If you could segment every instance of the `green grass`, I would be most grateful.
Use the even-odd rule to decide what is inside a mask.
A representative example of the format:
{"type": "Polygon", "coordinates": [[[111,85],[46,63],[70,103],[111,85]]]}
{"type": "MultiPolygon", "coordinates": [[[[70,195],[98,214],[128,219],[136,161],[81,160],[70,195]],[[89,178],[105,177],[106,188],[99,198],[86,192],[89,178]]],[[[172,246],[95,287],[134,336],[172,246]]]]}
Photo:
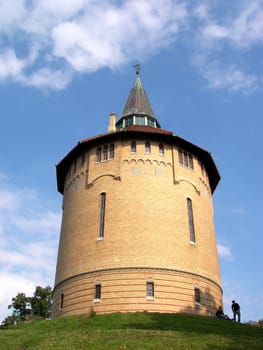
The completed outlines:
{"type": "Polygon", "coordinates": [[[82,316],[68,317],[47,321],[41,321],[24,324],[12,329],[0,330],[0,350],[51,350],[55,349],[68,350],[94,350],[103,349],[108,350],[115,349],[124,350],[149,349],[167,350],[171,349],[182,350],[263,350],[263,329],[248,325],[238,324],[231,321],[221,320],[210,317],[176,314],[138,313],[121,314],[117,313],[109,315],[98,315],[92,318],[82,316]]]}

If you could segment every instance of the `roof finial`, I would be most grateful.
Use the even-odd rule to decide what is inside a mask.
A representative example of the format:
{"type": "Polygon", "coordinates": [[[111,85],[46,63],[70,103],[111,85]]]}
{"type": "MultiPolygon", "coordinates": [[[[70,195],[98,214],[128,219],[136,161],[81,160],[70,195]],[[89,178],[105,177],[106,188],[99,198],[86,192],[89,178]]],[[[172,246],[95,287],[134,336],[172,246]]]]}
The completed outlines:
{"type": "Polygon", "coordinates": [[[141,70],[141,66],[140,63],[138,63],[133,66],[136,70],[136,74],[139,75],[141,70]]]}

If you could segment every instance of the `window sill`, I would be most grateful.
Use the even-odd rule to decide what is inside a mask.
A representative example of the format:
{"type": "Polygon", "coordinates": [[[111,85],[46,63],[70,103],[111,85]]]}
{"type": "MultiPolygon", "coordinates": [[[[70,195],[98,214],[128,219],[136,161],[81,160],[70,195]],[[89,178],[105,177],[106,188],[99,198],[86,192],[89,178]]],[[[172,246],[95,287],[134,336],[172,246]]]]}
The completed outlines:
{"type": "Polygon", "coordinates": [[[96,241],[103,241],[104,239],[104,237],[98,237],[97,236],[96,241]]]}
{"type": "Polygon", "coordinates": [[[95,164],[99,164],[108,162],[109,161],[113,161],[114,160],[114,156],[113,158],[103,159],[100,161],[95,161],[95,164]]]}
{"type": "Polygon", "coordinates": [[[148,296],[146,298],[147,301],[154,301],[155,300],[154,297],[148,296]]]}
{"type": "Polygon", "coordinates": [[[101,299],[94,299],[93,302],[96,303],[100,303],[101,301],[101,299]]]}

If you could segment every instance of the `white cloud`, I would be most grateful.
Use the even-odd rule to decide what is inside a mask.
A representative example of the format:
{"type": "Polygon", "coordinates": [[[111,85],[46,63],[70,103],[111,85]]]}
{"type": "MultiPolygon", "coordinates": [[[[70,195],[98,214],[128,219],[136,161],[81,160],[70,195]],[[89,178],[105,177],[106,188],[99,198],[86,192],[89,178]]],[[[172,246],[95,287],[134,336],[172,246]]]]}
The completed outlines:
{"type": "Polygon", "coordinates": [[[15,297],[18,293],[22,292],[29,296],[32,296],[36,286],[35,281],[29,278],[23,276],[19,273],[12,273],[0,270],[0,278],[1,282],[0,295],[0,323],[7,315],[11,314],[11,310],[8,310],[8,305],[10,305],[12,301],[12,297],[15,297]]]}
{"type": "Polygon", "coordinates": [[[211,62],[206,65],[206,67],[202,67],[204,77],[207,79],[210,88],[218,88],[236,92],[237,91],[241,91],[244,93],[251,93],[256,89],[260,82],[258,78],[254,75],[248,74],[243,71],[238,67],[234,65],[231,65],[224,68],[217,62],[211,62]]]}
{"type": "Polygon", "coordinates": [[[9,48],[6,51],[1,54],[0,55],[0,79],[13,78],[19,76],[22,72],[26,65],[26,63],[24,60],[17,58],[15,53],[13,49],[9,48]]]}
{"type": "Polygon", "coordinates": [[[245,213],[246,212],[244,208],[235,208],[231,211],[235,214],[244,215],[245,213]]]}
{"type": "Polygon", "coordinates": [[[206,17],[208,16],[203,17],[205,20],[200,30],[201,39],[205,41],[212,41],[216,42],[223,39],[229,42],[230,45],[244,48],[253,45],[263,43],[263,38],[262,34],[263,28],[263,0],[254,0],[256,1],[249,2],[245,4],[246,6],[242,8],[238,7],[237,8],[235,16],[231,16],[227,15],[220,18],[206,17]]]}
{"type": "Polygon", "coordinates": [[[135,58],[141,58],[156,50],[166,46],[168,42],[173,41],[179,29],[179,26],[184,22],[186,15],[185,8],[171,1],[163,0],[161,6],[159,1],[133,1],[125,2],[118,8],[112,5],[108,5],[105,9],[100,6],[93,6],[87,11],[76,21],[65,21],[54,27],[52,31],[52,37],[54,44],[54,55],[64,59],[71,64],[74,69],[78,71],[93,71],[106,66],[113,68],[135,58]]]}
{"type": "Polygon", "coordinates": [[[40,88],[44,88],[56,90],[61,90],[65,88],[69,83],[71,79],[72,75],[70,70],[64,70],[44,68],[42,68],[28,75],[26,75],[20,76],[18,80],[28,86],[30,86],[40,88]]]}
{"type": "Polygon", "coordinates": [[[10,234],[16,232],[17,230],[28,233],[26,235],[33,233],[38,235],[38,237],[44,236],[48,237],[52,234],[57,234],[59,230],[61,215],[48,210],[44,212],[40,209],[41,205],[37,192],[31,189],[20,189],[0,188],[0,233],[10,234]]]}
{"type": "Polygon", "coordinates": [[[202,36],[204,40],[211,40],[211,39],[215,40],[228,38],[229,34],[229,32],[228,28],[223,27],[216,24],[209,24],[205,26],[202,31],[202,36]]]}
{"type": "Polygon", "coordinates": [[[0,324],[4,319],[4,318],[11,314],[12,310],[8,309],[8,305],[10,305],[12,301],[12,297],[14,297],[19,293],[23,293],[31,297],[34,293],[36,286],[40,285],[44,287],[48,285],[52,286],[53,280],[37,271],[37,273],[33,272],[35,271],[24,273],[23,271],[19,271],[19,272],[0,270],[0,278],[1,282],[0,295],[0,324]]]}
{"type": "Polygon", "coordinates": [[[21,243],[23,242],[17,240],[15,244],[12,240],[13,245],[8,249],[0,249],[0,266],[3,265],[2,269],[6,271],[15,271],[18,269],[23,273],[27,272],[33,273],[34,271],[42,276],[49,275],[52,271],[54,275],[54,268],[56,261],[56,253],[57,241],[53,240],[47,241],[38,241],[26,243],[21,243]]]}
{"type": "Polygon", "coordinates": [[[72,71],[83,72],[92,72],[104,67],[109,67],[113,69],[129,62],[147,57],[175,40],[176,36],[187,17],[185,6],[176,1],[168,0],[139,1],[135,0],[122,1],[117,4],[113,1],[103,1],[97,2],[80,0],[66,3],[60,0],[43,0],[36,2],[19,1],[18,10],[4,1],[5,6],[1,9],[7,16],[13,9],[14,13],[8,22],[10,26],[5,26],[4,15],[0,19],[0,25],[3,29],[2,33],[9,32],[8,39],[2,35],[3,43],[7,41],[15,45],[3,52],[0,57],[0,80],[9,78],[23,84],[40,88],[63,89],[68,85],[72,78],[72,71]],[[31,53],[33,48],[37,47],[37,53],[32,60],[30,55],[21,54],[19,47],[14,44],[17,33],[27,52],[31,53]],[[8,57],[9,62],[6,71],[4,67],[5,59],[8,57]]]}
{"type": "Polygon", "coordinates": [[[224,258],[231,258],[233,257],[232,254],[230,247],[227,246],[222,244],[217,244],[217,248],[219,256],[219,257],[224,258]]]}
{"type": "Polygon", "coordinates": [[[0,188],[0,214],[4,212],[11,212],[11,213],[16,210],[21,206],[21,198],[20,196],[21,192],[11,191],[7,189],[0,188]]]}
{"type": "Polygon", "coordinates": [[[55,274],[56,258],[61,216],[60,214],[52,211],[40,196],[40,194],[33,189],[20,189],[11,184],[9,178],[5,175],[0,188],[0,278],[1,282],[0,295],[0,322],[8,313],[7,307],[13,297],[19,292],[23,292],[31,296],[36,285],[53,285],[55,274]]]}
{"type": "Polygon", "coordinates": [[[25,231],[28,233],[37,233],[39,234],[44,233],[51,234],[55,232],[59,232],[59,230],[61,218],[60,214],[48,211],[49,212],[33,214],[33,217],[27,217],[19,215],[18,215],[14,218],[13,219],[13,224],[16,228],[20,230],[25,231]]]}
{"type": "Polygon", "coordinates": [[[198,3],[197,6],[192,9],[192,11],[193,15],[197,17],[198,19],[203,20],[209,17],[209,10],[208,6],[204,3],[198,3]]]}
{"type": "Polygon", "coordinates": [[[114,70],[138,60],[142,62],[162,49],[175,46],[178,38],[182,38],[181,43],[188,46],[190,55],[205,57],[203,66],[193,64],[212,89],[226,89],[232,92],[253,92],[257,87],[261,87],[263,82],[262,73],[258,74],[255,67],[248,62],[246,54],[263,43],[263,1],[241,2],[234,0],[222,10],[220,2],[203,0],[193,3],[189,0],[140,0],[122,0],[117,2],[113,0],[92,1],[88,0],[63,1],[59,0],[44,0],[34,1],[18,0],[14,1],[2,0],[0,19],[0,41],[2,49],[0,53],[0,82],[9,80],[28,86],[58,90],[64,89],[71,81],[76,73],[90,73],[106,67],[114,70]]]}
{"type": "Polygon", "coordinates": [[[248,47],[248,46],[263,42],[263,38],[262,34],[263,30],[263,0],[256,0],[248,3],[247,6],[234,21],[231,30],[229,34],[229,38],[238,45],[242,47],[248,47]]]}
{"type": "Polygon", "coordinates": [[[209,88],[216,89],[224,89],[230,92],[241,92],[245,94],[249,94],[262,87],[263,75],[259,67],[254,65],[252,61],[253,53],[253,49],[262,46],[263,40],[263,0],[254,0],[256,1],[243,3],[233,2],[230,6],[225,8],[223,13],[215,4],[221,5],[215,2],[211,2],[210,8],[207,1],[193,9],[193,13],[198,19],[200,23],[196,31],[194,43],[194,49],[192,52],[192,62],[194,67],[198,69],[201,74],[206,80],[209,88]]]}
{"type": "Polygon", "coordinates": [[[26,7],[25,0],[17,0],[13,1],[7,0],[1,0],[0,3],[1,10],[0,13],[0,30],[1,32],[5,32],[7,33],[16,29],[19,24],[25,18],[26,14],[26,7]]]}

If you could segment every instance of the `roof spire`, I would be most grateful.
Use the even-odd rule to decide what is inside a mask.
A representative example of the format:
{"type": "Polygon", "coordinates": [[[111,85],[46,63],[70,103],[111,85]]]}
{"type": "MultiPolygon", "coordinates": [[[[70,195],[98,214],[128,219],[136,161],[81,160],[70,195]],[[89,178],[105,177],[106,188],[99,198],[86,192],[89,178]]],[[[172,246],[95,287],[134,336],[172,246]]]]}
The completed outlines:
{"type": "Polygon", "coordinates": [[[138,63],[133,66],[136,70],[136,75],[140,75],[141,67],[140,63],[138,63]]]}
{"type": "Polygon", "coordinates": [[[140,75],[141,67],[139,63],[133,66],[136,70],[136,78],[120,118],[116,124],[117,128],[121,129],[131,125],[149,126],[157,128],[160,128],[160,125],[154,114],[150,104],[149,100],[141,82],[140,75]]]}

